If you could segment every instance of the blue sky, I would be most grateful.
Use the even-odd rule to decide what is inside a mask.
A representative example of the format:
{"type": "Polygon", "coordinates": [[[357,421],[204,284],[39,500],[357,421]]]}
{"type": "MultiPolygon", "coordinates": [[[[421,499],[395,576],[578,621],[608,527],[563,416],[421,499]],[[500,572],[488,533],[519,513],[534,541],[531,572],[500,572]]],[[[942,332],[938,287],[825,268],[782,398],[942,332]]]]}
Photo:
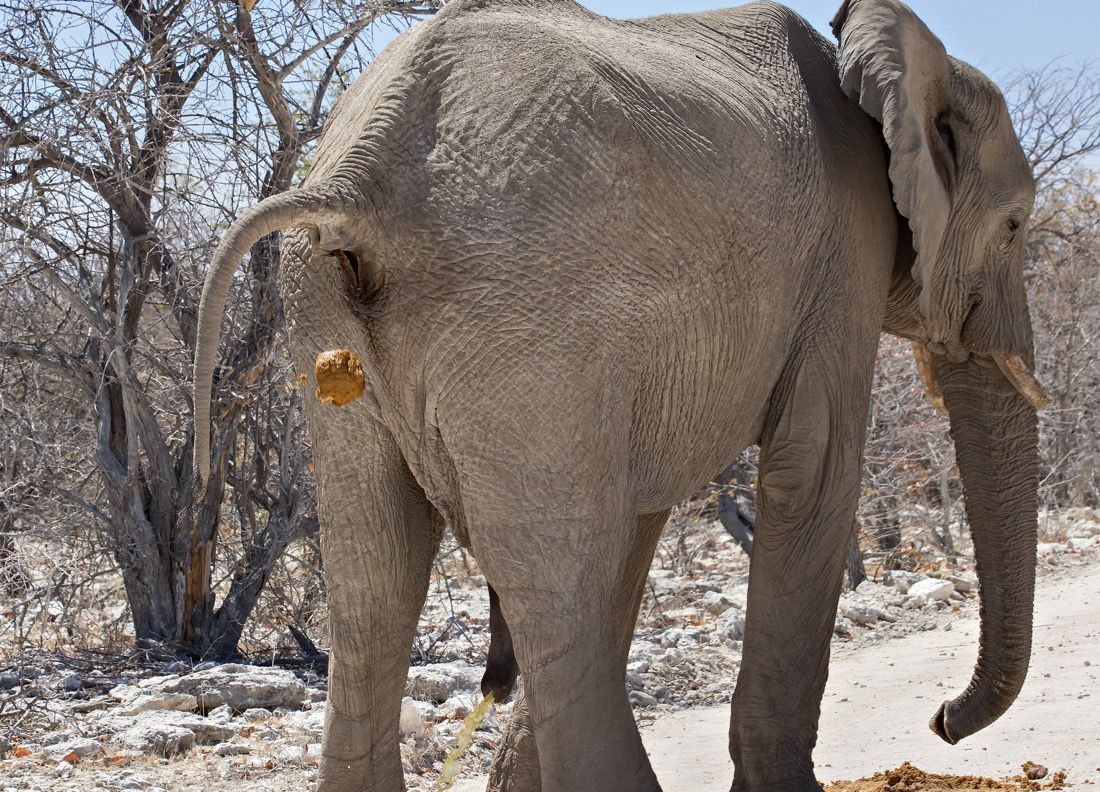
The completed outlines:
{"type": "MultiPolygon", "coordinates": [[[[941,40],[952,55],[970,63],[994,78],[1023,68],[1037,68],[1060,56],[1075,62],[1100,60],[1100,0],[910,0],[909,4],[941,40]]],[[[582,4],[601,14],[621,18],[729,7],[740,3],[702,0],[580,0],[582,4]]],[[[829,21],[841,4],[840,0],[785,0],[784,4],[797,11],[826,34],[829,21]]]]}
{"type": "MultiPolygon", "coordinates": [[[[1060,58],[1073,65],[1086,61],[1100,63],[1100,0],[910,0],[909,4],[944,42],[951,54],[977,67],[995,79],[1007,77],[1022,68],[1038,68],[1060,58]]],[[[579,0],[583,5],[601,14],[621,18],[696,11],[739,5],[735,0],[579,0]]],[[[787,5],[800,13],[824,33],[828,33],[828,23],[842,0],[785,0],[787,5]]],[[[374,45],[381,48],[393,35],[380,28],[374,32],[374,45]]]]}

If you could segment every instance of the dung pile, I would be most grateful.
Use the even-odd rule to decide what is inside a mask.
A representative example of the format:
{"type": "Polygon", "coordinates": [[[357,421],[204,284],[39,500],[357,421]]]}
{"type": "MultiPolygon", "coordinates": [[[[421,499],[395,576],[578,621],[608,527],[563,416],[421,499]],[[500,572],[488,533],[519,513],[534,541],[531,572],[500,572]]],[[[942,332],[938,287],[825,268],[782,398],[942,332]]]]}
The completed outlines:
{"type": "Polygon", "coordinates": [[[1036,769],[1044,770],[1040,777],[1046,776],[1045,769],[1029,762],[1024,765],[1024,774],[1013,778],[998,781],[987,777],[929,774],[906,762],[897,768],[878,773],[871,777],[853,781],[836,782],[825,788],[826,792],[951,792],[955,790],[1000,790],[1004,792],[1030,792],[1034,790],[1059,790],[1064,788],[1065,774],[1060,772],[1055,773],[1047,783],[1032,779],[1037,776],[1036,769]]]}

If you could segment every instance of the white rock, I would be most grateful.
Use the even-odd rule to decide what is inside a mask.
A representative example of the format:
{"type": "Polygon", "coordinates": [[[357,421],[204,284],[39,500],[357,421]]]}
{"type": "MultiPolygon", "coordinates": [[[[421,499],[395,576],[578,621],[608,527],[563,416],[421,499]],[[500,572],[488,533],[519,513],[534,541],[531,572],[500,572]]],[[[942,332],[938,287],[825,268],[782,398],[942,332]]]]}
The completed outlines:
{"type": "Polygon", "coordinates": [[[158,754],[164,756],[170,756],[190,750],[195,741],[195,734],[188,729],[170,725],[135,724],[134,726],[115,735],[116,739],[126,748],[144,753],[158,754]]]}
{"type": "Polygon", "coordinates": [[[676,666],[682,664],[685,660],[685,656],[678,649],[672,648],[665,652],[665,654],[659,659],[671,666],[676,666]]]}
{"type": "Polygon", "coordinates": [[[163,710],[143,712],[132,716],[118,716],[102,721],[104,727],[116,732],[115,738],[127,748],[147,753],[170,755],[188,750],[195,744],[214,744],[232,738],[236,732],[233,727],[225,723],[189,713],[163,710]]]}
{"type": "Polygon", "coordinates": [[[1078,536],[1100,536],[1100,521],[1090,521],[1079,523],[1075,526],[1071,535],[1078,536]]]}
{"type": "Polygon", "coordinates": [[[436,721],[449,720],[460,720],[464,718],[469,714],[471,707],[470,703],[463,701],[463,697],[459,696],[453,696],[444,703],[435,707],[430,708],[430,711],[426,713],[422,711],[426,720],[436,721]]]}
{"type": "Polygon", "coordinates": [[[731,598],[716,591],[707,591],[699,600],[699,604],[708,612],[714,615],[720,615],[728,610],[736,604],[731,598]]]}
{"type": "Polygon", "coordinates": [[[682,634],[677,642],[677,646],[689,648],[705,642],[708,637],[707,631],[697,627],[687,627],[682,630],[682,634]]]}
{"type": "Polygon", "coordinates": [[[892,585],[901,593],[908,593],[910,588],[915,584],[926,579],[924,575],[912,572],[901,570],[887,570],[884,574],[884,578],[886,582],[892,585]]]}
{"type": "Polygon", "coordinates": [[[208,710],[225,704],[237,712],[252,708],[272,709],[281,706],[300,708],[305,698],[305,687],[292,672],[282,669],[226,664],[209,670],[194,673],[182,678],[189,692],[196,696],[202,709],[208,710]]]}
{"type": "Polygon", "coordinates": [[[296,713],[284,717],[283,722],[286,728],[300,731],[312,742],[321,741],[323,734],[325,706],[319,703],[310,710],[296,713]]]}
{"type": "Polygon", "coordinates": [[[134,685],[118,686],[110,694],[124,703],[121,712],[132,713],[153,709],[207,711],[226,705],[237,712],[252,708],[274,708],[280,706],[301,707],[306,695],[305,687],[290,671],[274,668],[246,666],[239,664],[223,664],[182,676],[160,676],[142,680],[134,685]]]}
{"type": "Polygon", "coordinates": [[[298,746],[289,746],[281,750],[277,757],[280,764],[294,766],[305,766],[314,764],[320,759],[321,746],[320,742],[298,746]]]}
{"type": "Polygon", "coordinates": [[[221,722],[227,722],[233,718],[233,710],[226,705],[221,705],[208,712],[206,717],[221,722]]]}
{"type": "Polygon", "coordinates": [[[1037,553],[1039,556],[1058,555],[1065,553],[1068,549],[1067,544],[1057,543],[1039,543],[1037,546],[1037,553]]]}
{"type": "Polygon", "coordinates": [[[415,700],[410,697],[402,698],[400,714],[400,731],[403,736],[424,736],[426,732],[423,716],[415,700]]]}
{"type": "Polygon", "coordinates": [[[733,607],[721,614],[716,621],[715,626],[715,633],[721,638],[728,641],[738,641],[743,638],[745,622],[744,612],[739,607],[733,607]]]}
{"type": "Polygon", "coordinates": [[[1069,545],[1075,550],[1079,551],[1088,549],[1097,545],[1099,537],[1093,536],[1088,537],[1072,537],[1068,539],[1069,545]]]}
{"type": "Polygon", "coordinates": [[[855,604],[845,604],[840,606],[839,611],[840,615],[854,623],[863,625],[872,624],[879,620],[881,613],[878,609],[870,606],[855,604]]]}
{"type": "Polygon", "coordinates": [[[52,760],[59,760],[73,753],[82,758],[102,751],[102,745],[97,741],[87,738],[74,738],[52,744],[43,750],[43,755],[52,760]]]}
{"type": "Polygon", "coordinates": [[[978,584],[977,579],[971,576],[953,575],[947,578],[954,584],[956,591],[964,593],[978,590],[978,584]]]}
{"type": "MultiPolygon", "coordinates": [[[[141,712],[157,710],[166,710],[192,712],[198,708],[199,704],[198,700],[195,696],[184,693],[139,693],[124,701],[122,706],[115,708],[112,713],[125,716],[135,715],[141,712]]],[[[111,695],[117,698],[129,695],[134,686],[119,686],[111,690],[111,695]]]]}
{"type": "Polygon", "coordinates": [[[929,600],[939,601],[948,599],[954,590],[954,584],[949,580],[931,578],[927,578],[916,582],[911,585],[908,590],[909,597],[922,597],[929,600]]]}
{"type": "Polygon", "coordinates": [[[661,634],[660,639],[660,646],[666,648],[675,647],[684,633],[683,629],[678,627],[670,627],[661,634]]]}
{"type": "Polygon", "coordinates": [[[214,753],[221,756],[248,755],[251,751],[250,747],[244,744],[232,742],[218,744],[214,749],[214,753]]]}
{"type": "Polygon", "coordinates": [[[428,701],[439,704],[444,702],[453,694],[460,691],[471,691],[478,688],[483,670],[471,666],[463,661],[455,661],[423,666],[414,666],[409,669],[405,690],[405,695],[421,701],[428,701]]]}

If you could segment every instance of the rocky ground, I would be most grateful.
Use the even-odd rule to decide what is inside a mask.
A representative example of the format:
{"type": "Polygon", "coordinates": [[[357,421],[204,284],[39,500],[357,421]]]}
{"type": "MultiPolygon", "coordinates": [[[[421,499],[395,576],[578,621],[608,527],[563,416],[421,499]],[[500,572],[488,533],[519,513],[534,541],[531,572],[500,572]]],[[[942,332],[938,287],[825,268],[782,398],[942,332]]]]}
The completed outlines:
{"type": "MultiPolygon", "coordinates": [[[[190,664],[178,659],[155,662],[136,654],[120,658],[71,657],[22,651],[0,664],[0,790],[302,790],[315,778],[324,716],[326,679],[315,671],[239,664],[190,664]]],[[[629,660],[627,683],[638,721],[645,723],[673,710],[727,702],[739,663],[747,583],[747,558],[717,523],[701,523],[665,539],[653,567],[629,660]]],[[[410,790],[433,790],[445,756],[468,712],[480,699],[478,687],[488,640],[488,604],[483,578],[438,576],[433,585],[419,631],[402,710],[402,754],[410,790]]],[[[834,656],[857,651],[863,646],[917,632],[950,630],[955,619],[977,610],[976,579],[965,563],[953,564],[934,552],[910,557],[907,570],[867,569],[872,578],[843,596],[834,634],[834,656]]],[[[1040,575],[1072,574],[1075,567],[1100,560],[1100,513],[1075,509],[1043,520],[1040,575]]],[[[464,775],[485,773],[511,704],[498,705],[474,735],[473,747],[463,761],[464,775]]]]}

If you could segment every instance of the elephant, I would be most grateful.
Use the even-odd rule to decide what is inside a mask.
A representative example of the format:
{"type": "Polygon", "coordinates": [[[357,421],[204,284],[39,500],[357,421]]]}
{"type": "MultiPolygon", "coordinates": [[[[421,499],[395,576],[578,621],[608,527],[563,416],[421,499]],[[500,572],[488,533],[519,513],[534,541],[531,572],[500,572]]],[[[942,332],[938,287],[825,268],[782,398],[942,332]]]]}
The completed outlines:
{"type": "Polygon", "coordinates": [[[705,13],[616,21],[593,14],[571,0],[456,0],[388,46],[334,107],[302,186],[247,208],[222,236],[203,286],[195,364],[195,472],[201,488],[208,464],[210,391],[227,294],[243,255],[264,236],[284,230],[280,279],[294,366],[306,391],[305,411],[314,453],[330,613],[330,681],[319,786],[324,792],[403,790],[397,721],[411,643],[443,528],[472,550],[494,592],[524,684],[495,761],[491,789],[512,792],[651,792],[659,789],[624,691],[625,660],[651,557],[668,511],[753,444],[760,445],[758,501],[741,668],[733,694],[729,743],[736,792],[817,791],[812,760],[832,632],[856,503],[873,371],[881,332],[910,339],[930,396],[949,413],[981,581],[981,643],[969,687],[932,716],[932,730],[951,744],[990,724],[1011,705],[1025,678],[1030,653],[1037,519],[1037,411],[1048,398],[1033,374],[1033,342],[1022,271],[1034,181],[999,89],[981,73],[952,57],[918,17],[898,0],[846,0],[833,21],[834,45],[791,10],[769,1],[705,13]],[[334,350],[356,384],[345,396],[325,395],[334,350]]]}

